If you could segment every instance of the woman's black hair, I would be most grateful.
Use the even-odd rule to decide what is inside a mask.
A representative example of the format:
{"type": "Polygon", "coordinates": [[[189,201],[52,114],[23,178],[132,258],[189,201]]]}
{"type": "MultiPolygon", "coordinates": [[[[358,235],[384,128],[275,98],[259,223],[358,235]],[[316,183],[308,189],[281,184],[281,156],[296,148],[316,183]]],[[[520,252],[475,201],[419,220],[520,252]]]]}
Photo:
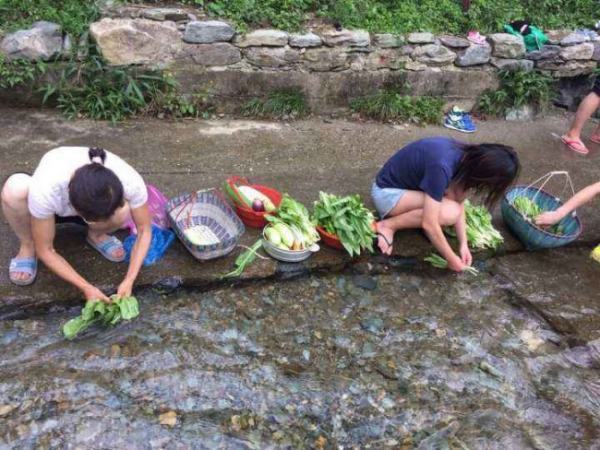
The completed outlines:
{"type": "Polygon", "coordinates": [[[518,176],[520,171],[520,163],[517,155],[512,147],[500,144],[483,143],[475,145],[467,144],[462,144],[463,156],[453,177],[452,182],[466,191],[472,189],[480,193],[485,193],[484,203],[488,206],[493,206],[503,195],[506,190],[518,176]]]}
{"type": "Polygon", "coordinates": [[[124,198],[123,185],[114,172],[104,166],[106,158],[106,151],[101,148],[90,148],[88,152],[90,163],[83,166],[76,170],[69,184],[69,199],[73,207],[81,217],[90,222],[108,220],[116,210],[124,204],[124,198]]]}

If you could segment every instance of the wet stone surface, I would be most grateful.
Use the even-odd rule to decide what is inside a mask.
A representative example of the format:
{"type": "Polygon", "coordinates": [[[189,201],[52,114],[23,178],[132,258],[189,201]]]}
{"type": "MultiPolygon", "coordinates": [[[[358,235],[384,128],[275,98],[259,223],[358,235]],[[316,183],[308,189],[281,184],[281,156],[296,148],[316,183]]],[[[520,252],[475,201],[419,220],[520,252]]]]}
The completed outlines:
{"type": "MultiPolygon", "coordinates": [[[[0,373],[0,447],[5,448],[340,448],[385,448],[588,449],[600,445],[598,412],[600,403],[600,342],[596,339],[573,346],[537,313],[518,301],[512,289],[492,275],[458,276],[431,269],[417,274],[392,271],[373,277],[348,273],[338,276],[315,277],[204,292],[178,292],[164,297],[152,291],[140,295],[141,315],[138,320],[107,331],[94,330],[73,343],[63,341],[58,327],[78,310],[29,319],[0,322],[0,340],[3,350],[0,373]]],[[[523,275],[518,282],[544,293],[557,287],[523,275]]],[[[586,253],[573,251],[560,264],[583,263],[586,253]]]]}

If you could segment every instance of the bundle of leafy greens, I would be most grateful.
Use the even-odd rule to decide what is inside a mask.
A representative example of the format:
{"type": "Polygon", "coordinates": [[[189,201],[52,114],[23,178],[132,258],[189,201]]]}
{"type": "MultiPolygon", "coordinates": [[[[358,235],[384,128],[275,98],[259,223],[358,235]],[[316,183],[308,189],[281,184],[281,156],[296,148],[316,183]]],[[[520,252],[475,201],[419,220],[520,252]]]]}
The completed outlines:
{"type": "Polygon", "coordinates": [[[133,319],[139,315],[138,300],[134,297],[121,297],[111,296],[112,303],[107,303],[97,300],[91,300],[87,301],[82,311],[80,316],[73,318],[63,325],[63,333],[66,339],[72,339],[87,329],[93,324],[98,323],[105,326],[114,325],[122,320],[129,320],[133,319]]]}
{"type": "Polygon", "coordinates": [[[374,217],[371,211],[366,208],[359,195],[353,195],[342,197],[321,192],[319,194],[319,200],[314,203],[313,217],[317,224],[323,227],[328,233],[336,235],[345,249],[351,256],[360,255],[362,250],[367,249],[372,252],[373,250],[373,241],[375,234],[373,227],[374,217]]]}
{"type": "MultiPolygon", "coordinates": [[[[434,267],[442,269],[447,269],[448,265],[447,261],[442,257],[436,253],[431,253],[433,254],[423,259],[434,267]]],[[[471,266],[465,268],[464,271],[469,273],[473,275],[476,275],[480,272],[475,268],[471,266]]]]}
{"type": "Polygon", "coordinates": [[[266,215],[265,219],[273,224],[282,223],[289,227],[298,240],[302,242],[302,248],[308,248],[319,240],[320,238],[305,206],[292,198],[288,194],[284,194],[280,204],[275,215],[266,215]]]}
{"type": "Polygon", "coordinates": [[[261,240],[259,239],[258,241],[241,253],[236,259],[234,263],[236,268],[232,271],[222,276],[222,278],[229,278],[238,277],[242,274],[246,267],[252,263],[256,258],[258,249],[261,247],[261,240]]]}
{"type": "MultiPolygon", "coordinates": [[[[492,223],[492,217],[490,213],[484,206],[474,205],[467,199],[464,204],[466,219],[466,231],[468,243],[471,248],[480,249],[488,249],[497,250],[504,240],[499,231],[495,229],[492,223]]],[[[447,228],[446,233],[456,238],[456,231],[452,228],[447,228]]]]}
{"type": "MultiPolygon", "coordinates": [[[[535,218],[544,212],[545,212],[539,205],[527,197],[523,196],[518,196],[513,200],[513,205],[518,212],[526,218],[530,222],[535,224],[535,218]]],[[[548,227],[546,231],[556,235],[560,235],[564,234],[564,230],[561,224],[558,223],[550,227],[548,227]]]]}

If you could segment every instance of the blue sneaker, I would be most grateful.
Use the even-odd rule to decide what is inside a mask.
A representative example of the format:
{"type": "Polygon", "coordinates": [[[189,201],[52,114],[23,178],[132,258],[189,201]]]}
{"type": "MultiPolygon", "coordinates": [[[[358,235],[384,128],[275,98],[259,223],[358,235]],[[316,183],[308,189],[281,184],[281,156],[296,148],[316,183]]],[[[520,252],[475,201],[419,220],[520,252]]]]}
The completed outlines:
{"type": "Polygon", "coordinates": [[[474,133],[477,129],[471,118],[470,114],[456,107],[454,107],[446,116],[445,120],[444,125],[447,128],[466,133],[474,133]]]}

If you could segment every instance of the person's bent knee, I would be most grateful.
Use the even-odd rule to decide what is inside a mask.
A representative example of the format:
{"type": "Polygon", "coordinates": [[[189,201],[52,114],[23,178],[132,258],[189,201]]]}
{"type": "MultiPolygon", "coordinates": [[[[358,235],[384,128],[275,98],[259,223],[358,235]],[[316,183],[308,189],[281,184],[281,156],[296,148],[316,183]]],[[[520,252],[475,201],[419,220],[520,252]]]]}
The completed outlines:
{"type": "Polygon", "coordinates": [[[2,202],[10,204],[20,203],[27,200],[31,178],[28,174],[14,174],[9,177],[3,186],[1,194],[2,202]]]}
{"type": "Polygon", "coordinates": [[[454,200],[444,199],[442,206],[441,212],[440,223],[444,226],[448,226],[455,225],[459,218],[461,214],[462,210],[462,205],[454,200]]]}

